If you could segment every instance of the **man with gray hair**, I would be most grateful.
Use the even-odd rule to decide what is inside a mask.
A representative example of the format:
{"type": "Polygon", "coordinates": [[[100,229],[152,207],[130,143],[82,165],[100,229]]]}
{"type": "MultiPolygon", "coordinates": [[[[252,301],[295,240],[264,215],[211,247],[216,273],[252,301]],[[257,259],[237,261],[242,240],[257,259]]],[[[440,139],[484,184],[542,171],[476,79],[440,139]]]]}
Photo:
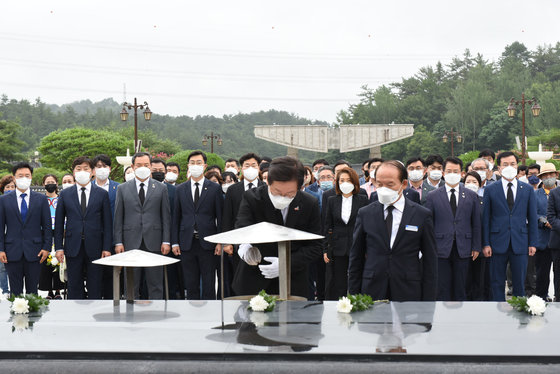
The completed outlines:
{"type": "Polygon", "coordinates": [[[478,173],[481,178],[482,183],[478,192],[479,196],[483,197],[485,187],[489,184],[493,182],[492,177],[493,173],[490,167],[489,161],[483,158],[476,158],[471,164],[472,170],[478,173]]]}

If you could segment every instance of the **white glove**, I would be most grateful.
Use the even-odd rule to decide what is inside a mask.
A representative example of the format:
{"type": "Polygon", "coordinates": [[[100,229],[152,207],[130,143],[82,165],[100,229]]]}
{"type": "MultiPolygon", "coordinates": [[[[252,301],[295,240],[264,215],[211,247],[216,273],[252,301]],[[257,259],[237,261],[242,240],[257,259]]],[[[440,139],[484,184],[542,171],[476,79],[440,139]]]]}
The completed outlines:
{"type": "Polygon", "coordinates": [[[263,276],[268,279],[273,279],[278,277],[279,275],[279,270],[278,257],[265,257],[264,260],[271,263],[270,265],[259,265],[259,268],[263,276]]]}
{"type": "Polygon", "coordinates": [[[258,248],[254,247],[250,244],[241,244],[238,250],[238,254],[242,260],[251,266],[257,266],[261,261],[262,257],[260,252],[258,248]]]}

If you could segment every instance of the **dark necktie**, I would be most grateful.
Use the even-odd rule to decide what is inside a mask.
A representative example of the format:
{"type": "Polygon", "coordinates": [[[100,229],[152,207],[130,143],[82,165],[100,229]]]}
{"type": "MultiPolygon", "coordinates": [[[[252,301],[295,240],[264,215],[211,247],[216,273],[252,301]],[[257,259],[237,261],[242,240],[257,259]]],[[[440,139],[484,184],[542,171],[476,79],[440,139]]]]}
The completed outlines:
{"type": "Polygon", "coordinates": [[[451,192],[450,199],[450,204],[453,215],[454,217],[456,214],[457,204],[455,192],[455,189],[451,189],[450,192],[451,192]]]}
{"type": "Polygon", "coordinates": [[[86,202],[86,196],[85,192],[86,188],[84,187],[82,187],[81,190],[81,207],[82,215],[85,215],[87,205],[86,202]]]}
{"type": "Polygon", "coordinates": [[[508,206],[510,211],[512,211],[514,204],[514,199],[512,187],[514,185],[510,182],[508,183],[507,200],[508,206]]]}
{"type": "Polygon", "coordinates": [[[199,185],[198,181],[197,183],[196,181],[195,186],[194,201],[194,205],[197,206],[200,196],[199,185]]]}
{"type": "Polygon", "coordinates": [[[392,211],[394,210],[394,206],[392,205],[391,205],[387,207],[387,216],[385,220],[387,232],[388,232],[389,240],[389,244],[391,240],[393,221],[393,216],[392,211]]]}
{"type": "Polygon", "coordinates": [[[20,195],[22,200],[20,210],[22,221],[25,222],[26,217],[28,210],[28,206],[26,202],[25,197],[28,195],[25,193],[23,193],[20,195]]]}
{"type": "Polygon", "coordinates": [[[144,183],[140,183],[139,200],[140,198],[141,205],[143,205],[145,201],[145,196],[144,183]]]}
{"type": "Polygon", "coordinates": [[[252,189],[253,187],[253,183],[249,183],[248,186],[248,190],[252,189]]]}

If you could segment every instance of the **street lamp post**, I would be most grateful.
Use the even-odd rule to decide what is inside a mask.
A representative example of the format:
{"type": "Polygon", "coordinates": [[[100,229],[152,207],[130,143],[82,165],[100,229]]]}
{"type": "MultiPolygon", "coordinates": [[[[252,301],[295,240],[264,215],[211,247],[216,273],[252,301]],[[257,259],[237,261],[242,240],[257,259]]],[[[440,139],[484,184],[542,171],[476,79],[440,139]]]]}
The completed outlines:
{"type": "Polygon", "coordinates": [[[214,135],[213,131],[212,133],[211,131],[211,135],[204,135],[202,141],[203,146],[205,146],[208,144],[208,140],[210,140],[211,148],[211,153],[214,153],[214,139],[216,139],[218,147],[219,145],[220,147],[223,143],[223,141],[220,135],[218,134],[214,135]]]}
{"type": "Polygon", "coordinates": [[[534,117],[538,117],[540,113],[541,108],[534,97],[530,100],[525,100],[525,96],[523,92],[521,100],[516,100],[513,98],[511,99],[507,109],[508,116],[511,118],[515,116],[516,108],[517,105],[520,105],[522,110],[522,138],[521,142],[522,148],[522,164],[525,165],[526,142],[525,141],[525,105],[527,104],[532,105],[531,110],[534,117]]]}
{"type": "Polygon", "coordinates": [[[148,104],[146,101],[142,104],[138,105],[137,102],[137,98],[134,98],[134,104],[131,104],[124,101],[122,110],[120,114],[121,121],[127,121],[129,114],[127,110],[134,109],[134,147],[135,153],[139,151],[138,146],[138,124],[137,115],[138,109],[145,109],[143,113],[146,121],[150,121],[151,119],[152,113],[148,106],[148,104]]]}
{"type": "Polygon", "coordinates": [[[458,144],[462,142],[462,136],[458,132],[453,130],[453,128],[452,127],[451,131],[446,131],[442,137],[442,141],[446,144],[448,140],[450,137],[451,149],[451,156],[454,157],[454,142],[455,138],[458,144]]]}

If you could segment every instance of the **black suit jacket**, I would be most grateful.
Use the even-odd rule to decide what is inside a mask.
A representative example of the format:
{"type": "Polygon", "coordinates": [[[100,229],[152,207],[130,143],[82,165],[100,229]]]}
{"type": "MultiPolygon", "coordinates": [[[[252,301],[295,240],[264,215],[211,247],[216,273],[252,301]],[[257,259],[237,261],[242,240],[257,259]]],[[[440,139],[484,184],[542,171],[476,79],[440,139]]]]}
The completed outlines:
{"type": "MultiPolygon", "coordinates": [[[[326,208],[328,201],[329,197],[336,196],[336,190],[337,189],[333,188],[322,193],[322,207],[321,211],[322,221],[323,224],[325,222],[326,214],[326,208]]],[[[359,194],[365,196],[367,199],[367,192],[365,189],[361,188],[360,187],[359,194]]]]}
{"type": "MultiPolygon", "coordinates": [[[[285,225],[280,210],[275,209],[268,195],[268,186],[264,185],[246,192],[241,203],[237,217],[235,227],[239,228],[262,222],[267,222],[321,235],[320,217],[318,202],[316,198],[299,190],[289,207],[285,225]]],[[[292,241],[291,246],[291,295],[307,297],[308,293],[308,286],[307,265],[321,258],[321,240],[312,240],[308,241],[292,241]]],[[[269,293],[278,293],[278,279],[265,279],[257,266],[249,266],[244,261],[240,261],[235,273],[233,284],[233,289],[237,295],[247,295],[256,294],[264,288],[269,293]]],[[[261,264],[268,264],[263,257],[278,257],[278,249],[276,243],[257,244],[263,259],[261,264]]]]}
{"type": "MultiPolygon", "coordinates": [[[[406,198],[415,203],[420,204],[421,204],[420,200],[420,196],[418,192],[414,190],[409,187],[407,187],[403,192],[403,194],[406,198]]],[[[378,191],[375,191],[371,193],[370,198],[370,203],[372,203],[378,201],[377,192],[378,191]]]]}
{"type": "Polygon", "coordinates": [[[405,206],[396,238],[392,248],[390,248],[390,240],[384,221],[384,205],[376,201],[358,211],[354,232],[354,238],[349,258],[349,292],[353,294],[360,293],[369,294],[374,300],[385,298],[389,286],[392,301],[432,301],[436,300],[437,284],[437,253],[434,235],[431,211],[405,198],[405,206]],[[419,253],[423,255],[419,260],[419,253]]]}
{"type": "MultiPolygon", "coordinates": [[[[238,214],[243,195],[246,191],[245,190],[244,182],[241,181],[233,185],[228,188],[225,197],[223,212],[222,225],[222,231],[224,232],[232,230],[235,228],[235,221],[238,214]]],[[[265,184],[265,183],[258,179],[257,188],[265,184]]]]}
{"type": "Polygon", "coordinates": [[[556,187],[550,191],[548,199],[547,210],[547,219],[552,227],[548,244],[548,248],[560,249],[560,188],[556,187]]]}
{"type": "Polygon", "coordinates": [[[351,214],[347,224],[341,219],[342,209],[342,195],[331,196],[328,200],[326,208],[326,216],[323,231],[326,244],[323,248],[323,253],[328,253],[329,257],[334,256],[348,256],[352,243],[354,226],[359,209],[369,204],[368,195],[355,194],[352,198],[352,205],[351,214]]]}

